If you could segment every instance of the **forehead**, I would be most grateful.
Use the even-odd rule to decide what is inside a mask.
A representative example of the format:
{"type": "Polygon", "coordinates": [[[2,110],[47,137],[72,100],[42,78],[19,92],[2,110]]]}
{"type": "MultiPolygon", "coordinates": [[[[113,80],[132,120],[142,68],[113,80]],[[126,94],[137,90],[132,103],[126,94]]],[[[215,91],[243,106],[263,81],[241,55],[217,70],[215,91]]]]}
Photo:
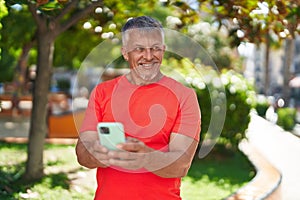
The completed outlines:
{"type": "Polygon", "coordinates": [[[139,28],[137,29],[131,29],[126,31],[127,33],[128,41],[127,41],[129,45],[145,45],[162,44],[163,42],[163,38],[162,33],[160,29],[139,28]]]}

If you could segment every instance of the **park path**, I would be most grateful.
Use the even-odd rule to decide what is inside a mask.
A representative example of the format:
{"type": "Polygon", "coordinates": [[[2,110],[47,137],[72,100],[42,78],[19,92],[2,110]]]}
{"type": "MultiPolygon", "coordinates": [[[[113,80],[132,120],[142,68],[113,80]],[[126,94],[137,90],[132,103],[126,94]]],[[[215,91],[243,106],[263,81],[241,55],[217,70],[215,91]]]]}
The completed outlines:
{"type": "Polygon", "coordinates": [[[282,200],[300,200],[300,137],[295,135],[299,135],[300,131],[299,125],[296,126],[294,134],[290,132],[285,131],[280,127],[260,117],[253,113],[251,113],[251,121],[248,128],[247,135],[250,144],[257,148],[258,151],[276,168],[281,172],[282,176],[282,181],[281,192],[282,200]]]}

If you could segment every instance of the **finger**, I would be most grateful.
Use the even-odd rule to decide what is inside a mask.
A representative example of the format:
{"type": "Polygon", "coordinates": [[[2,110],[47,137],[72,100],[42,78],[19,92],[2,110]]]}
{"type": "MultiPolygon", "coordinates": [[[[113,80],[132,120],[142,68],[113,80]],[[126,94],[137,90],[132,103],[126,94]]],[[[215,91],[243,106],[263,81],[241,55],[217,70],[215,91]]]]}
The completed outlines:
{"type": "Polygon", "coordinates": [[[99,141],[95,141],[94,144],[93,148],[94,150],[95,151],[103,153],[108,153],[108,149],[104,146],[99,144],[99,141]]]}
{"type": "Polygon", "coordinates": [[[137,156],[134,153],[122,151],[111,151],[108,153],[108,157],[113,159],[128,160],[132,160],[136,159],[137,156]]]}
{"type": "Polygon", "coordinates": [[[135,166],[138,163],[140,165],[145,162],[146,154],[144,153],[139,153],[123,152],[114,152],[116,153],[109,153],[110,159],[109,160],[109,161],[114,160],[126,162],[133,163],[135,163],[135,166]],[[111,157],[110,154],[112,155],[111,157]]]}
{"type": "Polygon", "coordinates": [[[101,160],[100,162],[106,166],[110,166],[109,160],[101,160]]]}
{"type": "Polygon", "coordinates": [[[109,163],[109,159],[110,159],[106,153],[106,155],[104,154],[98,154],[94,155],[95,158],[96,159],[101,163],[106,166],[107,166],[111,165],[109,163]]]}
{"type": "Polygon", "coordinates": [[[127,169],[132,169],[130,170],[142,168],[141,163],[135,160],[125,160],[113,159],[109,159],[109,165],[111,165],[124,168],[127,169]]]}
{"type": "Polygon", "coordinates": [[[98,144],[100,143],[95,142],[94,144],[92,153],[95,158],[101,162],[108,162],[109,157],[108,155],[108,151],[109,153],[108,149],[101,145],[98,144]]]}
{"type": "Polygon", "coordinates": [[[131,137],[127,136],[129,137],[126,137],[126,142],[132,142],[137,143],[135,142],[139,142],[141,141],[136,138],[131,137]]]}
{"type": "Polygon", "coordinates": [[[138,152],[142,150],[144,145],[145,144],[138,142],[140,143],[130,143],[132,142],[128,143],[122,144],[121,148],[126,151],[133,152],[138,152]]]}

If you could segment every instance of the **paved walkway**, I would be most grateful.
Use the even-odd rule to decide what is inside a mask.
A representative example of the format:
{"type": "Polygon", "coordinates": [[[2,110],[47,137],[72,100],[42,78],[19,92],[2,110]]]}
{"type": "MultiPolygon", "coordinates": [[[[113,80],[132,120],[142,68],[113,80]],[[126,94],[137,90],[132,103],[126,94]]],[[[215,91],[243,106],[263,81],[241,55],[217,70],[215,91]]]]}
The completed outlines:
{"type": "Polygon", "coordinates": [[[12,137],[27,138],[29,133],[29,126],[30,128],[29,118],[17,118],[7,117],[3,117],[1,118],[0,119],[0,138],[12,137]]]}
{"type": "MultiPolygon", "coordinates": [[[[251,121],[248,129],[247,136],[251,145],[255,146],[260,153],[276,168],[282,173],[282,180],[281,195],[283,200],[300,200],[300,137],[297,136],[289,132],[284,131],[281,127],[277,126],[270,122],[254,114],[251,114],[251,121]]],[[[295,134],[300,134],[298,125],[295,130],[295,134]]]]}

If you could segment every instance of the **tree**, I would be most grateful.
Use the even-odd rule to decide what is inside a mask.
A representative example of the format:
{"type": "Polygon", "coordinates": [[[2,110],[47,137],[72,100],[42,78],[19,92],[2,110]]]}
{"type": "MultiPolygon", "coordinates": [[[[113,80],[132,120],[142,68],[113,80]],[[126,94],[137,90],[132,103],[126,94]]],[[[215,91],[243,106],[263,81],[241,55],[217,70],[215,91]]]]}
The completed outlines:
{"type": "MultiPolygon", "coordinates": [[[[242,42],[250,42],[259,45],[264,42],[267,48],[265,68],[266,70],[265,78],[266,76],[265,94],[269,94],[269,74],[268,65],[269,51],[271,40],[280,41],[286,39],[286,45],[292,45],[292,41],[295,37],[296,32],[300,32],[299,28],[297,27],[300,22],[300,13],[299,0],[264,0],[266,1],[254,0],[236,1],[226,0],[218,1],[198,0],[199,4],[199,10],[202,11],[208,12],[214,15],[220,26],[225,25],[229,30],[232,40],[232,46],[237,46],[242,42]]],[[[291,61],[286,60],[284,68],[286,72],[284,79],[284,91],[288,92],[288,81],[290,77],[289,73],[290,63],[291,61]]],[[[286,57],[291,58],[291,46],[287,47],[286,57]]],[[[288,94],[286,93],[284,95],[287,99],[288,94]]]]}
{"type": "Polygon", "coordinates": [[[102,6],[103,2],[101,1],[92,1],[94,2],[74,0],[68,3],[61,1],[47,2],[49,1],[40,1],[36,2],[30,1],[22,1],[26,5],[34,20],[37,28],[36,33],[38,58],[37,56],[37,72],[33,92],[33,105],[29,135],[28,156],[24,178],[28,180],[38,179],[43,176],[43,153],[44,139],[47,133],[46,118],[47,114],[48,92],[50,83],[53,59],[54,47],[54,42],[56,37],[85,17],[97,7],[102,6]]]}
{"type": "MultiPolygon", "coordinates": [[[[0,11],[1,9],[0,16],[0,31],[2,28],[1,19],[8,14],[7,8],[6,8],[4,0],[0,0],[0,11]]],[[[1,39],[1,34],[0,36],[0,41],[1,39]]],[[[1,49],[0,48],[0,53],[1,53],[1,49]]],[[[1,54],[0,55],[0,60],[1,58],[1,54]]]]}
{"type": "Polygon", "coordinates": [[[19,9],[22,7],[8,7],[9,13],[3,20],[4,29],[1,31],[4,41],[0,43],[6,56],[0,61],[0,65],[4,68],[7,73],[2,78],[6,81],[12,79],[17,88],[14,95],[19,95],[23,94],[26,90],[26,77],[29,55],[31,49],[36,43],[36,36],[35,34],[36,30],[34,22],[29,12],[24,9],[19,9]],[[12,59],[14,55],[18,55],[18,59],[12,59]],[[16,67],[10,67],[14,65],[16,67]]]}
{"type": "Polygon", "coordinates": [[[29,134],[28,155],[26,166],[25,179],[30,180],[41,178],[43,175],[43,156],[44,140],[47,132],[46,119],[47,113],[48,93],[51,77],[51,70],[53,62],[54,44],[56,37],[65,31],[90,13],[97,7],[102,5],[102,1],[84,2],[80,2],[79,0],[75,0],[63,5],[64,1],[54,2],[37,1],[37,3],[30,1],[26,1],[27,6],[35,21],[37,28],[37,50],[38,54],[37,61],[37,72],[33,92],[33,104],[29,134]],[[52,9],[61,6],[61,10],[52,9]]]}

